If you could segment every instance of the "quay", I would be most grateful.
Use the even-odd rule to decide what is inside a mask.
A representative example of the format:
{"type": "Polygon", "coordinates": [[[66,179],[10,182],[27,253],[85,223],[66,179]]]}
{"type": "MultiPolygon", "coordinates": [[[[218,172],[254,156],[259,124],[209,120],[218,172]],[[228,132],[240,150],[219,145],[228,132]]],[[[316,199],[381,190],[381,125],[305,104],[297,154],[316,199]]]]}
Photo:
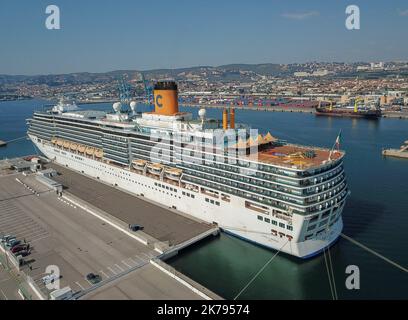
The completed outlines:
{"type": "Polygon", "coordinates": [[[220,109],[229,108],[231,107],[238,110],[248,110],[257,111],[280,112],[288,112],[309,113],[313,114],[316,112],[314,108],[306,107],[294,107],[272,106],[259,106],[237,105],[232,106],[228,105],[220,105],[202,104],[186,105],[184,104],[180,106],[182,107],[205,108],[216,109],[220,109]]]}
{"type": "Polygon", "coordinates": [[[385,111],[382,113],[382,117],[385,118],[391,118],[404,119],[408,119],[408,112],[394,111],[385,111]]]}
{"type": "Polygon", "coordinates": [[[408,140],[406,140],[402,146],[401,145],[400,149],[385,149],[381,152],[384,156],[388,156],[400,158],[404,158],[408,159],[408,140]]]}
{"type": "Polygon", "coordinates": [[[403,158],[408,159],[408,153],[406,150],[405,152],[400,150],[401,149],[386,149],[382,151],[382,154],[385,156],[395,157],[399,158],[403,158]]]}
{"type": "MultiPolygon", "coordinates": [[[[235,109],[244,110],[260,111],[269,112],[285,112],[302,113],[306,113],[315,114],[316,112],[315,108],[305,107],[295,107],[273,106],[260,106],[237,105],[232,106],[226,105],[197,104],[193,104],[191,105],[181,105],[184,107],[200,108],[221,109],[227,108],[231,107],[235,109]]],[[[408,119],[408,112],[392,111],[383,111],[381,117],[383,118],[404,119],[408,119]]]]}
{"type": "MultiPolygon", "coordinates": [[[[40,158],[41,168],[25,165],[25,171],[19,171],[21,166],[15,166],[23,161],[30,162],[29,157],[0,161],[0,235],[10,234],[22,241],[27,241],[33,249],[29,255],[16,257],[10,252],[4,250],[0,252],[0,262],[8,261],[13,272],[18,274],[28,288],[26,298],[48,300],[51,292],[42,281],[47,265],[57,265],[61,274],[61,288],[68,287],[72,290],[72,299],[211,299],[218,300],[223,298],[171,267],[165,261],[187,247],[206,238],[211,238],[219,233],[218,227],[133,195],[53,163],[46,163],[46,159],[35,157],[36,161],[40,158]],[[132,232],[127,225],[132,223],[137,223],[145,228],[141,231],[132,232]],[[92,283],[86,278],[91,272],[100,276],[100,282],[92,283]],[[51,180],[56,184],[46,183],[51,180]]],[[[22,285],[16,285],[14,289],[11,280],[6,295],[13,297],[22,285]]]]}

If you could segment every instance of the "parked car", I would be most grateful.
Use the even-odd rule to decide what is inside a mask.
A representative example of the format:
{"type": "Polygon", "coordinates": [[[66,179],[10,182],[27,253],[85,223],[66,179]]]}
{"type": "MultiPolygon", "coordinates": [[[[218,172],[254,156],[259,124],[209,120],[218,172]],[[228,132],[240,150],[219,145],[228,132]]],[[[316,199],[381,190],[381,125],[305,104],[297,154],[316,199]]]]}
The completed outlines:
{"type": "Polygon", "coordinates": [[[141,230],[145,229],[144,228],[143,226],[136,224],[129,224],[129,229],[135,232],[141,230]]]}
{"type": "Polygon", "coordinates": [[[13,253],[17,253],[24,250],[28,251],[29,249],[29,245],[27,244],[19,244],[14,246],[9,250],[13,253]]]}
{"type": "Polygon", "coordinates": [[[100,275],[92,273],[88,273],[90,274],[87,274],[86,279],[93,284],[95,284],[99,283],[102,279],[100,275]]]}
{"type": "Polygon", "coordinates": [[[14,236],[10,235],[6,235],[1,238],[1,243],[6,243],[9,239],[14,238],[15,238],[14,236]]]}
{"type": "Polygon", "coordinates": [[[29,250],[21,250],[23,251],[19,251],[19,252],[15,254],[18,255],[22,255],[20,256],[25,257],[31,253],[29,250]]]}
{"type": "Polygon", "coordinates": [[[62,277],[60,276],[55,275],[57,274],[50,274],[48,275],[43,277],[42,280],[43,284],[46,285],[52,283],[56,280],[57,280],[62,277]]]}
{"type": "Polygon", "coordinates": [[[9,240],[6,244],[7,247],[10,248],[14,247],[15,246],[20,244],[21,242],[21,241],[14,238],[14,239],[9,240]]]}

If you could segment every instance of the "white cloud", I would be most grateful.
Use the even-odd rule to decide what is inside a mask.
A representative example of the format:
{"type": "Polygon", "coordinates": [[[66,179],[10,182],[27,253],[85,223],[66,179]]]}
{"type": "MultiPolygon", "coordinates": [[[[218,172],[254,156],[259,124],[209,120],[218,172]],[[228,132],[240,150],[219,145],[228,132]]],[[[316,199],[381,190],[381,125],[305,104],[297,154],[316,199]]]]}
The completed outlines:
{"type": "Polygon", "coordinates": [[[402,16],[408,16],[408,9],[406,10],[399,10],[399,15],[402,16]]]}
{"type": "Polygon", "coordinates": [[[286,13],[283,13],[281,16],[285,18],[296,20],[304,20],[313,17],[318,16],[321,14],[317,11],[307,11],[305,12],[286,13]]]}

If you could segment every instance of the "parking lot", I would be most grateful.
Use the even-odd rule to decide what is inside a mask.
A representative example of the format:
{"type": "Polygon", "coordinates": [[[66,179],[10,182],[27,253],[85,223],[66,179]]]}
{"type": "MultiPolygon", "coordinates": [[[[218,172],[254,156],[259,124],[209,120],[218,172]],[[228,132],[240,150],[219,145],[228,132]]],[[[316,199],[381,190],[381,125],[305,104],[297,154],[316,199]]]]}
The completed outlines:
{"type": "Polygon", "coordinates": [[[88,273],[99,274],[103,280],[124,273],[131,268],[147,264],[150,258],[158,254],[142,245],[135,240],[97,219],[68,202],[60,198],[52,191],[47,189],[32,176],[25,177],[19,174],[18,178],[21,182],[16,181],[16,175],[0,177],[0,235],[11,234],[21,241],[25,241],[31,245],[32,253],[23,259],[29,264],[23,267],[25,272],[31,276],[46,296],[49,292],[41,280],[45,273],[46,266],[55,265],[60,269],[61,276],[61,287],[68,285],[75,291],[86,289],[93,285],[85,278],[88,273]]]}
{"type": "Polygon", "coordinates": [[[56,193],[47,188],[35,179],[34,175],[24,176],[20,174],[0,176],[0,236],[11,234],[23,242],[29,243],[32,249],[30,254],[24,258],[26,263],[21,269],[31,277],[44,297],[48,297],[49,292],[42,280],[46,273],[46,267],[54,265],[58,267],[61,275],[60,282],[60,287],[70,286],[73,291],[77,293],[86,292],[99,286],[92,283],[86,277],[90,272],[99,275],[104,285],[97,290],[98,294],[89,293],[84,298],[100,299],[119,297],[125,299],[177,299],[186,298],[195,299],[199,297],[190,290],[152,266],[148,261],[158,253],[64,199],[58,197],[56,193]],[[123,294],[118,295],[117,291],[121,287],[126,288],[123,294]]]}
{"type": "Polygon", "coordinates": [[[68,192],[82,199],[86,199],[87,202],[128,224],[136,223],[143,225],[145,233],[156,239],[164,242],[168,241],[172,245],[176,245],[188,240],[209,230],[214,227],[209,224],[190,218],[181,215],[157,204],[139,198],[133,195],[80,174],[74,171],[51,162],[47,167],[55,169],[60,175],[52,178],[64,186],[68,192]]]}
{"type": "Polygon", "coordinates": [[[8,272],[1,266],[0,267],[0,300],[20,300],[21,298],[22,297],[18,295],[18,287],[16,282],[8,272]]]}

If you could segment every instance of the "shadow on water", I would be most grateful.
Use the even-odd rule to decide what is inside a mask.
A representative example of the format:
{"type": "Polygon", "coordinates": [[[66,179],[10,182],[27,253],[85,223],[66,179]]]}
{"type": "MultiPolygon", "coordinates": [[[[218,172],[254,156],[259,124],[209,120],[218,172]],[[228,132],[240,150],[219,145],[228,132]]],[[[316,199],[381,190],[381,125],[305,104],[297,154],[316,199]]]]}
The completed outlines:
{"type": "MultiPolygon", "coordinates": [[[[276,250],[270,250],[254,244],[246,242],[222,232],[219,237],[206,239],[184,250],[177,256],[166,261],[171,265],[183,273],[193,278],[203,285],[210,288],[226,299],[234,299],[238,294],[268,261],[276,254],[276,250]]],[[[325,275],[325,267],[323,256],[318,256],[312,259],[304,260],[281,253],[279,253],[263,271],[237,299],[330,299],[330,290],[325,275]]],[[[335,252],[334,246],[331,251],[335,252]]]]}
{"type": "Polygon", "coordinates": [[[343,217],[344,227],[343,232],[352,238],[357,236],[364,231],[371,228],[370,227],[373,223],[381,217],[386,214],[385,206],[380,203],[369,201],[363,199],[350,196],[347,200],[343,213],[343,217]]]}

